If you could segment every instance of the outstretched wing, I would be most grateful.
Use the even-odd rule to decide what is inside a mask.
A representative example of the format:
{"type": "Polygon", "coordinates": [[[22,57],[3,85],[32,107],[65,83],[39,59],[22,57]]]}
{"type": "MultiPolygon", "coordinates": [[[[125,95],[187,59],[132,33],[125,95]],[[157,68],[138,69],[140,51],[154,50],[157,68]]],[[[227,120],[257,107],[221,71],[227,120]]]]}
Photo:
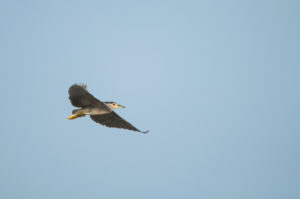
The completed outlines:
{"type": "Polygon", "coordinates": [[[84,108],[98,103],[102,103],[88,92],[87,90],[87,86],[83,84],[82,85],[74,84],[69,89],[69,98],[73,106],[78,107],[84,108]]]}
{"type": "Polygon", "coordinates": [[[144,132],[139,130],[129,123],[122,118],[114,112],[110,112],[112,113],[97,115],[90,115],[91,119],[95,121],[96,122],[108,127],[119,128],[121,128],[135,131],[143,133],[147,133],[150,131],[146,131],[144,132]]]}

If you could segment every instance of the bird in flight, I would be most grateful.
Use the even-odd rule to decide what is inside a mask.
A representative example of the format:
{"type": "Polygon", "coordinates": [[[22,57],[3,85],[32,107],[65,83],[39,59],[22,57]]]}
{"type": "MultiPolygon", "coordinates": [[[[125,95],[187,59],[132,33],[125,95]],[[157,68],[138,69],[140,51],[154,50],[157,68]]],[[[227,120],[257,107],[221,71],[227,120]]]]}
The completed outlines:
{"type": "Polygon", "coordinates": [[[114,112],[113,110],[117,108],[125,108],[125,107],[114,102],[102,102],[89,93],[85,84],[73,84],[69,89],[69,98],[72,105],[79,108],[72,111],[72,115],[66,118],[70,120],[87,115],[89,115],[92,120],[105,126],[115,128],[121,128],[139,132],[146,134],[150,131],[141,131],[134,127],[133,125],[126,121],[114,112]]]}

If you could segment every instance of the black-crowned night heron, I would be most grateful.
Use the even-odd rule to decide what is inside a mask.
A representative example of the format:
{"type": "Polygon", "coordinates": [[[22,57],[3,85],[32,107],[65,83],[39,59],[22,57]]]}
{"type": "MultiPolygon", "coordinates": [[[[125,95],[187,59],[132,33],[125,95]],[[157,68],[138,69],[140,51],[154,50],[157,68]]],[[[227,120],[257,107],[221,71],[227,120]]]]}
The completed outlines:
{"type": "Polygon", "coordinates": [[[87,86],[83,84],[82,85],[74,84],[69,89],[69,98],[73,106],[80,107],[80,109],[76,109],[72,111],[72,115],[66,118],[71,120],[76,118],[85,116],[86,115],[90,115],[91,119],[98,123],[99,123],[108,127],[121,128],[136,131],[143,133],[147,133],[150,131],[141,131],[136,128],[116,114],[113,110],[117,108],[123,108],[125,107],[114,102],[102,102],[90,94],[87,90],[87,86]]]}

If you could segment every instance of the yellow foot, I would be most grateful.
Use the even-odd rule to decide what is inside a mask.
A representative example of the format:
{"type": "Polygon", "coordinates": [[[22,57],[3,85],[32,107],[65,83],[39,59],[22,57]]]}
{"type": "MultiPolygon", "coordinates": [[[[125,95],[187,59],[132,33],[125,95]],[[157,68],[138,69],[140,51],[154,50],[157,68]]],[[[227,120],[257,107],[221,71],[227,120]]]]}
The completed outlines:
{"type": "Polygon", "coordinates": [[[82,113],[77,113],[79,114],[70,115],[72,116],[67,117],[67,119],[71,120],[77,118],[78,117],[82,117],[86,115],[82,113]]]}
{"type": "Polygon", "coordinates": [[[68,117],[66,118],[70,120],[77,118],[77,115],[72,115],[68,117]]]}

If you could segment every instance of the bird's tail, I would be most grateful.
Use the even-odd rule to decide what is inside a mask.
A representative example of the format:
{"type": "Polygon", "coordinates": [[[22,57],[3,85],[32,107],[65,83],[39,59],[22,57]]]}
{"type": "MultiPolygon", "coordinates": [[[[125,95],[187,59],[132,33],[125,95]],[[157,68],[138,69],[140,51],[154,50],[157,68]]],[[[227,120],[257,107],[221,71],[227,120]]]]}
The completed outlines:
{"type": "Polygon", "coordinates": [[[81,109],[74,109],[73,111],[72,109],[72,114],[77,114],[81,112],[81,109]]]}
{"type": "Polygon", "coordinates": [[[68,117],[67,118],[67,119],[72,120],[72,119],[76,119],[76,118],[85,116],[85,114],[80,110],[82,109],[76,109],[72,111],[72,115],[68,117]]]}

